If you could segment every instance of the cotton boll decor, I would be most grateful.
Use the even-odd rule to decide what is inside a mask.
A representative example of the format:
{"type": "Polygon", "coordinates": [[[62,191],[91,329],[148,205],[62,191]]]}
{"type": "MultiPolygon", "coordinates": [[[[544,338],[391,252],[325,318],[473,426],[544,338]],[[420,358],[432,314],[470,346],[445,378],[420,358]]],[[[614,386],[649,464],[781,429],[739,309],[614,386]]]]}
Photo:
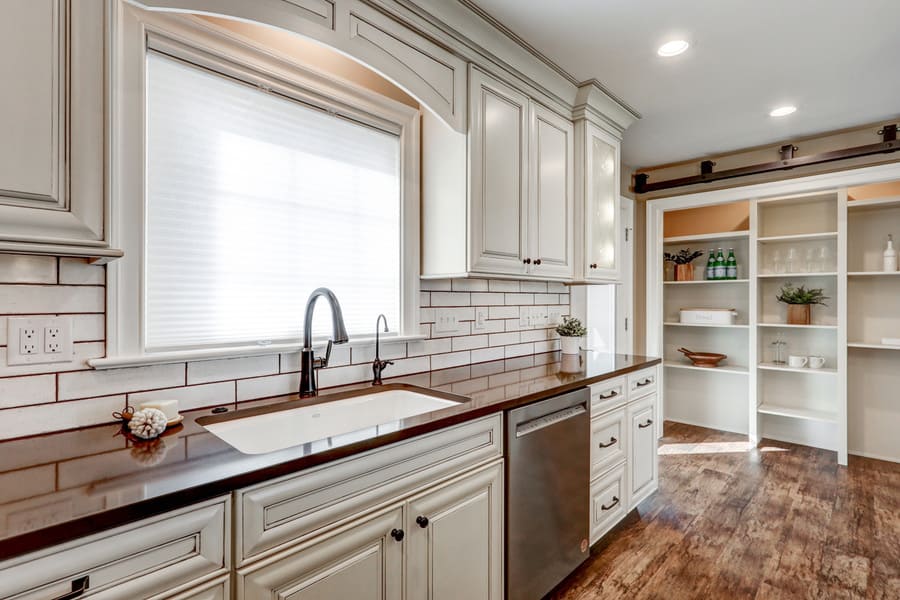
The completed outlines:
{"type": "Polygon", "coordinates": [[[131,419],[128,424],[129,429],[134,436],[143,439],[152,439],[157,437],[164,432],[167,426],[167,420],[166,416],[162,411],[152,408],[146,408],[134,412],[131,419]]]}

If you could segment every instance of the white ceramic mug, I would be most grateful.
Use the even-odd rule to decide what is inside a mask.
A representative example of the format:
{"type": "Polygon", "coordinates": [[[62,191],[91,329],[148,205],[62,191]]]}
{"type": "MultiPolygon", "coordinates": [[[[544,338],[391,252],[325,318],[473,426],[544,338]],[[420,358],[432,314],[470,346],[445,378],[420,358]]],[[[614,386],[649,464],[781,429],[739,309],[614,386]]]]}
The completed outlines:
{"type": "Polygon", "coordinates": [[[824,357],[818,356],[809,356],[808,359],[809,367],[812,369],[818,369],[824,367],[826,360],[824,357]]]}
{"type": "Polygon", "coordinates": [[[809,361],[808,357],[804,356],[797,356],[791,355],[788,359],[788,365],[792,368],[802,368],[806,367],[809,361]]]}

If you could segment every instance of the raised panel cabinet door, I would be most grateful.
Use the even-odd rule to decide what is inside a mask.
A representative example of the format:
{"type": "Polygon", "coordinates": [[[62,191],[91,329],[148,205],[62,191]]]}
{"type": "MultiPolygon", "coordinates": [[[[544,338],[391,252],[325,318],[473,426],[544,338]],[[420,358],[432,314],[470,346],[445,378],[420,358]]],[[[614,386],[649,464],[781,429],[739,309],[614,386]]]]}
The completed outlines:
{"type": "Polygon", "coordinates": [[[0,78],[5,84],[0,99],[0,246],[27,252],[36,246],[107,246],[104,224],[106,202],[105,185],[105,80],[105,0],[4,0],[0,5],[0,78]]]}
{"type": "Polygon", "coordinates": [[[403,506],[396,506],[370,516],[364,517],[298,547],[257,562],[238,571],[237,600],[400,600],[402,596],[404,530],[403,532],[403,506]]]}
{"type": "Polygon", "coordinates": [[[470,71],[470,177],[472,209],[470,215],[470,252],[471,270],[475,272],[524,275],[528,272],[526,248],[527,226],[527,135],[528,97],[473,67],[470,71]]]}
{"type": "Polygon", "coordinates": [[[407,600],[454,600],[462,598],[469,600],[501,600],[503,591],[503,465],[501,461],[412,499],[408,503],[407,600]]]}
{"type": "Polygon", "coordinates": [[[656,490],[658,479],[658,465],[656,427],[656,396],[652,395],[630,404],[627,409],[628,421],[630,427],[628,443],[629,447],[628,460],[631,507],[636,505],[656,490]]]}
{"type": "Polygon", "coordinates": [[[584,278],[594,280],[618,280],[620,276],[617,252],[619,245],[619,234],[620,145],[618,140],[589,122],[586,126],[585,145],[585,192],[584,238],[585,242],[584,255],[584,278]]]}
{"type": "Polygon", "coordinates": [[[531,103],[530,118],[529,171],[530,175],[529,224],[529,255],[532,259],[532,274],[558,278],[569,278],[573,277],[574,247],[573,239],[574,227],[574,178],[573,174],[574,128],[570,121],[536,103],[531,103]]]}

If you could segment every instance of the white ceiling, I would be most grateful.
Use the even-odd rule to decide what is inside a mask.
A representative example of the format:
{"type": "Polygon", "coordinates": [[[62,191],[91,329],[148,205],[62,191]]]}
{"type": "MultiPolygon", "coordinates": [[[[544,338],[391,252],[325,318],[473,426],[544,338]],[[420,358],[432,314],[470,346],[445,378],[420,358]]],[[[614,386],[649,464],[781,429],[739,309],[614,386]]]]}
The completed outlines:
{"type": "Polygon", "coordinates": [[[594,78],[644,116],[625,133],[622,162],[633,167],[657,165],[881,121],[890,122],[900,115],[900,0],[554,0],[475,0],[476,4],[581,81],[594,78]],[[658,46],[671,39],[687,39],[692,47],[679,57],[666,59],[656,56],[658,46]],[[794,115],[778,119],[768,117],[769,110],[788,103],[799,107],[794,115]]]}

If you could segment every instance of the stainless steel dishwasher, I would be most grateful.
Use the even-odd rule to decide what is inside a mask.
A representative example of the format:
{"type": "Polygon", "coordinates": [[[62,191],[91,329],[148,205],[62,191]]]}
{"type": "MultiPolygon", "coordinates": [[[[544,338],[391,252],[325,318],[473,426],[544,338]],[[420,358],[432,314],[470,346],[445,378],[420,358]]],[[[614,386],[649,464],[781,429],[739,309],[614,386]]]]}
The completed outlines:
{"type": "Polygon", "coordinates": [[[589,462],[590,448],[589,389],[580,389],[507,412],[506,428],[508,456],[506,467],[506,587],[508,600],[538,600],[551,590],[589,556],[589,462]]]}

